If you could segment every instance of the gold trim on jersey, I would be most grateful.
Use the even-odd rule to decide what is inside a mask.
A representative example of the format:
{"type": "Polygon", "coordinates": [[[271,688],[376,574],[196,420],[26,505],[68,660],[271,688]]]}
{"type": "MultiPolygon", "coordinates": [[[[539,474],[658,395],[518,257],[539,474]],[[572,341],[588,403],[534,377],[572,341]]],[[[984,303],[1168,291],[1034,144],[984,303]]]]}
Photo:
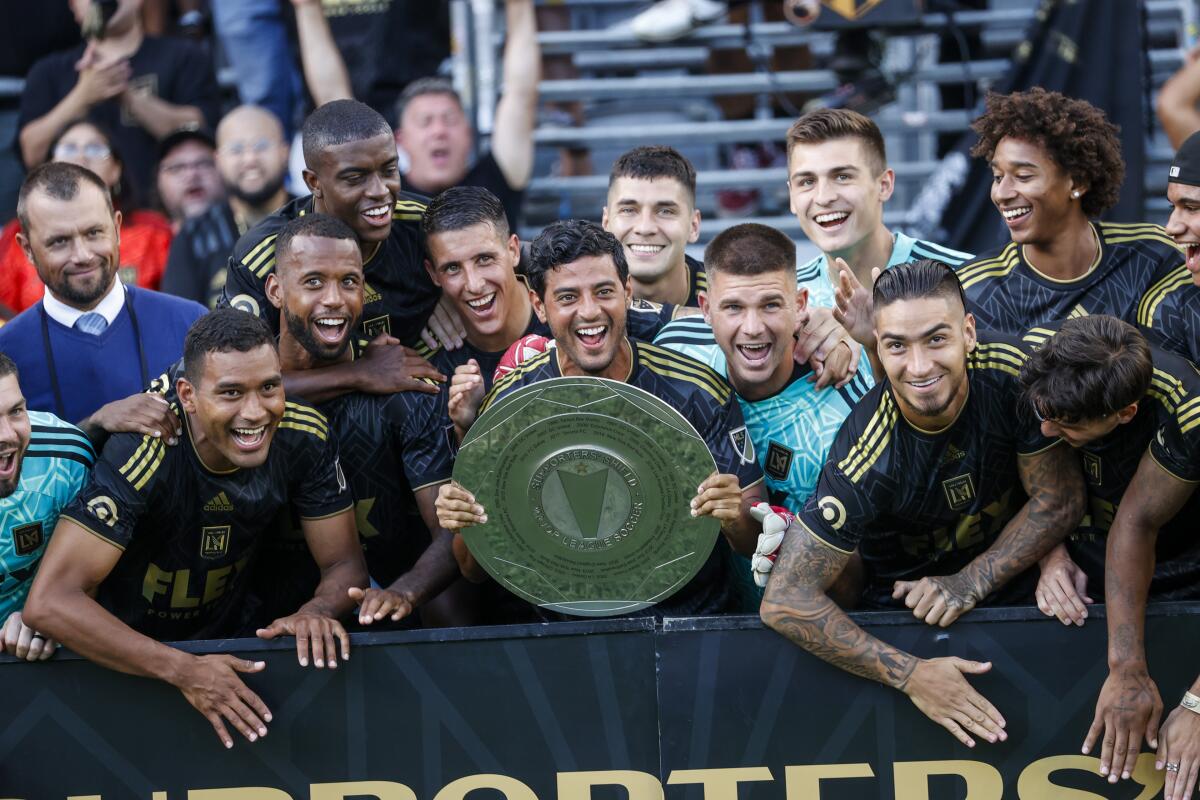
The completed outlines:
{"type": "Polygon", "coordinates": [[[1152,327],[1154,314],[1158,306],[1172,292],[1191,283],[1191,276],[1185,265],[1181,265],[1151,287],[1147,291],[1139,301],[1137,316],[1138,323],[1145,327],[1152,327]]]}
{"type": "Polygon", "coordinates": [[[91,534],[105,543],[117,548],[119,551],[124,552],[126,548],[118,543],[100,533],[87,524],[73,516],[63,511],[59,519],[65,519],[73,523],[85,531],[91,534]]]}
{"type": "Polygon", "coordinates": [[[275,244],[278,234],[272,234],[264,238],[262,242],[253,249],[241,263],[256,277],[261,279],[266,277],[275,266],[275,244]]]}
{"type": "Polygon", "coordinates": [[[827,541],[814,531],[801,519],[798,516],[795,521],[804,531],[808,533],[813,540],[822,545],[839,553],[849,555],[854,552],[851,550],[845,550],[827,541]]]}
{"type": "Polygon", "coordinates": [[[1021,339],[1033,345],[1042,345],[1055,335],[1055,331],[1046,328],[1038,327],[1033,327],[1021,339]]]}
{"type": "Polygon", "coordinates": [[[140,491],[146,484],[160,465],[165,455],[166,447],[165,443],[159,438],[147,435],[143,437],[142,443],[124,465],[120,468],[119,472],[134,489],[140,491]]]}
{"type": "Polygon", "coordinates": [[[842,471],[851,482],[857,482],[878,459],[889,443],[898,415],[897,407],[889,391],[883,391],[880,402],[862,434],[843,460],[838,463],[838,469],[842,471]]]}
{"type": "Polygon", "coordinates": [[[288,401],[285,406],[285,411],[277,427],[298,430],[312,434],[322,441],[326,441],[328,437],[328,425],[327,418],[320,412],[310,407],[288,401]]]}
{"type": "Polygon", "coordinates": [[[639,343],[637,350],[639,357],[651,371],[661,375],[687,381],[703,388],[721,405],[728,403],[732,390],[717,373],[706,365],[681,355],[674,351],[648,343],[639,343]]]}
{"type": "Polygon", "coordinates": [[[1151,387],[1164,393],[1162,398],[1172,413],[1176,413],[1180,409],[1180,403],[1187,397],[1187,393],[1181,382],[1172,375],[1154,367],[1151,379],[1151,387]]]}
{"type": "Polygon", "coordinates": [[[1178,246],[1161,225],[1154,223],[1117,223],[1101,222],[1100,226],[1104,236],[1104,243],[1109,244],[1116,244],[1137,241],[1156,241],[1167,244],[1178,250],[1178,246]]]}
{"type": "Polygon", "coordinates": [[[310,516],[298,515],[300,520],[305,521],[318,521],[328,519],[339,516],[348,512],[352,512],[355,508],[355,505],[352,501],[349,505],[337,511],[318,516],[310,516]]]}
{"type": "Polygon", "coordinates": [[[964,289],[975,282],[976,277],[981,278],[995,274],[1001,275],[1011,271],[1019,259],[1016,250],[1016,243],[1010,243],[997,256],[965,265],[956,272],[964,289]]]}
{"type": "Polygon", "coordinates": [[[979,342],[968,358],[968,367],[997,369],[1017,377],[1028,356],[1020,348],[1003,342],[993,342],[987,343],[979,342]]]}
{"type": "Polygon", "coordinates": [[[1157,467],[1170,476],[1175,479],[1188,484],[1200,484],[1200,480],[1193,480],[1184,478],[1176,474],[1170,469],[1164,465],[1154,456],[1152,447],[1148,446],[1147,453],[1152,461],[1157,467]]]}
{"type": "Polygon", "coordinates": [[[1186,433],[1200,425],[1200,396],[1186,401],[1177,407],[1175,411],[1177,423],[1181,426],[1181,432],[1186,433]]]}
{"type": "Polygon", "coordinates": [[[1090,266],[1082,275],[1068,279],[1058,279],[1047,275],[1036,267],[1024,252],[1024,246],[1021,247],[1021,256],[1027,266],[1039,277],[1054,284],[1069,285],[1085,280],[1098,268],[1103,258],[1106,240],[1102,240],[1100,234],[1094,224],[1089,224],[1097,250],[1095,258],[1090,266]]]}

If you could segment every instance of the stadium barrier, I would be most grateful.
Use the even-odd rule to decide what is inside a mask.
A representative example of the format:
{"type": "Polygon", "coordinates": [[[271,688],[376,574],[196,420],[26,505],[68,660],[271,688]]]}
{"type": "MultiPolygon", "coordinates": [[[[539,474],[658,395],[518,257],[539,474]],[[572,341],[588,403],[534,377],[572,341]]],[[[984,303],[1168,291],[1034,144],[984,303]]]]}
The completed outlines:
{"type": "MultiPolygon", "coordinates": [[[[335,670],[300,669],[291,642],[229,641],[184,644],[187,651],[232,653],[267,661],[265,672],[244,677],[275,715],[267,738],[226,750],[178,692],[163,684],[111,672],[63,652],[47,663],[0,662],[5,701],[0,707],[0,796],[28,800],[348,800],[353,797],[391,800],[585,800],[798,800],[858,798],[1019,800],[1154,797],[1163,785],[1150,754],[1142,754],[1132,780],[1112,788],[1095,773],[1099,760],[1079,753],[1106,670],[1104,619],[1098,608],[1082,629],[1064,627],[1030,609],[977,610],[948,630],[930,628],[899,612],[858,617],[876,636],[923,656],[955,655],[994,663],[990,673],[971,680],[1007,717],[1008,742],[968,749],[920,714],[904,695],[843,673],[802,652],[749,617],[669,620],[657,629],[646,619],[356,635],[350,661],[335,670]]],[[[1151,669],[1169,711],[1199,670],[1200,604],[1174,604],[1151,609],[1147,637],[1151,669]]]]}

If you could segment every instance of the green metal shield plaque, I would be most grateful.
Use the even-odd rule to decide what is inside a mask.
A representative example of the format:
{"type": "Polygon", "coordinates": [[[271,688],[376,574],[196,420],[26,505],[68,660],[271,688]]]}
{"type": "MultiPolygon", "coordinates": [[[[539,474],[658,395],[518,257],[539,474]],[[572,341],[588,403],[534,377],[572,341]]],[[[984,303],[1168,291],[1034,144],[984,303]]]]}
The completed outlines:
{"type": "Polygon", "coordinates": [[[463,530],[464,541],[478,562],[497,581],[527,601],[568,615],[597,616],[634,612],[669,597],[692,578],[708,558],[720,529],[716,519],[691,517],[689,504],[701,482],[715,470],[715,463],[702,438],[682,415],[657,397],[621,382],[587,377],[551,379],[524,387],[504,397],[477,420],[461,446],[454,468],[454,479],[473,493],[488,515],[488,524],[463,530]]]}

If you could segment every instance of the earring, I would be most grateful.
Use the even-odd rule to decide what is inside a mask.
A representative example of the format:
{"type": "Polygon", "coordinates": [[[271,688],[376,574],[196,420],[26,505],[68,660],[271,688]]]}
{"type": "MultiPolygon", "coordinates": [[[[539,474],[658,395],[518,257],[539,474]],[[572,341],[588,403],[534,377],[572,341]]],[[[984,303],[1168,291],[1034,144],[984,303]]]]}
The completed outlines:
{"type": "Polygon", "coordinates": [[[1078,200],[1081,196],[1081,192],[1078,190],[1074,190],[1071,194],[1072,198],[1078,200]]]}

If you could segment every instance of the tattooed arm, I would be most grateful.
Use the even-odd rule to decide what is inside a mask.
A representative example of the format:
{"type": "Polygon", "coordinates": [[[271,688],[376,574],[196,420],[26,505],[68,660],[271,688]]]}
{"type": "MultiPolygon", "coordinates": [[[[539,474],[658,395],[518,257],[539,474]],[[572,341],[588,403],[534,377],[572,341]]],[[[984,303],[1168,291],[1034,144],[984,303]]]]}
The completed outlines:
{"type": "Polygon", "coordinates": [[[1089,752],[1103,731],[1100,774],[1108,774],[1110,782],[1129,777],[1139,752],[1143,735],[1150,747],[1156,747],[1158,723],[1163,709],[1158,690],[1148,673],[1144,645],[1145,608],[1155,564],[1155,544],[1159,528],[1177,514],[1190,497],[1197,485],[1176,478],[1158,465],[1147,452],[1123,496],[1107,540],[1105,571],[1105,592],[1107,612],[1109,674],[1100,693],[1093,722],[1082,749],[1089,752]]]}
{"type": "Polygon", "coordinates": [[[826,593],[851,556],[824,543],[797,520],[787,531],[776,564],[773,568],[760,611],[764,623],[820,659],[849,672],[898,689],[907,694],[919,710],[973,748],[973,734],[992,742],[1005,739],[1004,719],[992,705],[971,687],[962,675],[989,671],[991,665],[954,658],[922,659],[891,646],[868,634],[830,600],[826,593]]]}
{"type": "Polygon", "coordinates": [[[1020,511],[1008,522],[995,542],[963,569],[954,575],[922,578],[918,581],[896,581],[893,598],[903,598],[915,616],[929,623],[946,627],[994,591],[1036,563],[1068,535],[1082,519],[1086,503],[1086,491],[1076,453],[1063,442],[1038,453],[1018,458],[1018,468],[1028,499],[1020,511]]]}

